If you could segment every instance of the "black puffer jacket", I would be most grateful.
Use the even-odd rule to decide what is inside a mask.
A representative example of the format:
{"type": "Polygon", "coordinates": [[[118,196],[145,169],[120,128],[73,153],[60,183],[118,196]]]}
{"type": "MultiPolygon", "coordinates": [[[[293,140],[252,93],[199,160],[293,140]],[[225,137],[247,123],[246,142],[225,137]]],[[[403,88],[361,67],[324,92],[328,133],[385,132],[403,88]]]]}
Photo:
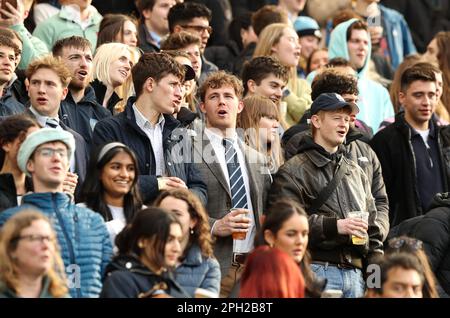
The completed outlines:
{"type": "Polygon", "coordinates": [[[142,264],[137,257],[121,255],[119,255],[107,266],[105,279],[103,285],[102,291],[100,295],[101,298],[150,298],[155,297],[159,290],[164,292],[164,293],[177,298],[186,298],[190,297],[175,281],[170,272],[165,272],[161,275],[157,275],[142,264]]]}
{"type": "Polygon", "coordinates": [[[429,259],[431,267],[442,288],[450,296],[450,193],[440,193],[435,196],[428,212],[424,215],[409,219],[404,221],[390,230],[389,237],[393,237],[405,235],[419,239],[424,242],[424,249],[429,259]]]}

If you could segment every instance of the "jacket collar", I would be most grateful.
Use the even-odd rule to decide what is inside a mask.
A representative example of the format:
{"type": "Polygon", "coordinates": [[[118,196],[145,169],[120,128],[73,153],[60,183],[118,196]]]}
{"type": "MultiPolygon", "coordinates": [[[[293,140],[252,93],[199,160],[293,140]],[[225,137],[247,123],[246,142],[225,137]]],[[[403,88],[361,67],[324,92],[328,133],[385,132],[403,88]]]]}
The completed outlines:
{"type": "Polygon", "coordinates": [[[44,193],[32,193],[28,194],[23,197],[22,204],[31,204],[36,206],[44,210],[52,209],[55,203],[57,208],[63,207],[67,207],[71,202],[70,196],[64,193],[60,192],[50,193],[52,192],[46,192],[44,193]]]}
{"type": "MultiPolygon", "coordinates": [[[[94,98],[99,104],[102,104],[106,93],[107,87],[101,82],[97,79],[96,79],[91,83],[90,87],[91,86],[93,90],[94,98]]],[[[114,90],[113,93],[108,102],[108,107],[109,109],[109,105],[116,105],[121,99],[114,90]]]]}
{"type": "MultiPolygon", "coordinates": [[[[415,131],[406,121],[404,111],[401,111],[395,115],[395,121],[393,125],[399,129],[403,134],[409,138],[413,135],[414,135],[415,131]]],[[[429,121],[430,135],[435,137],[436,135],[436,130],[438,126],[436,117],[433,115],[429,121]]]]}
{"type": "Polygon", "coordinates": [[[191,245],[187,252],[187,254],[185,258],[182,263],[187,266],[197,266],[201,265],[202,261],[203,261],[201,252],[200,248],[197,244],[193,243],[195,244],[191,245]]]}
{"type": "MultiPolygon", "coordinates": [[[[180,122],[171,115],[165,114],[163,114],[165,120],[163,132],[163,141],[166,142],[173,131],[181,125],[180,122]]],[[[141,132],[145,135],[136,123],[136,120],[133,108],[133,104],[136,102],[136,98],[137,97],[133,96],[128,99],[127,104],[127,105],[124,111],[124,115],[134,128],[141,132]]]]}
{"type": "Polygon", "coordinates": [[[150,46],[156,49],[156,51],[159,51],[159,46],[157,42],[153,38],[147,28],[144,23],[141,23],[139,26],[138,32],[139,42],[141,43],[145,43],[150,46]]]}
{"type": "Polygon", "coordinates": [[[89,104],[98,105],[95,92],[93,88],[89,85],[88,85],[85,90],[84,95],[81,100],[77,103],[74,100],[72,95],[70,91],[68,93],[65,100],[62,102],[66,101],[74,105],[85,103],[89,104]]]}

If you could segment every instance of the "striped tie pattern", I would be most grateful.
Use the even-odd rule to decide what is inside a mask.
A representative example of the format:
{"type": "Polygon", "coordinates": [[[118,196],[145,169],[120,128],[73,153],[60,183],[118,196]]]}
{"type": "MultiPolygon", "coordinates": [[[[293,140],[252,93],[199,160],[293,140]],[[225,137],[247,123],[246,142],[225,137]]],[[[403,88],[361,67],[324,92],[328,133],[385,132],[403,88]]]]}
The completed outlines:
{"type": "Polygon", "coordinates": [[[59,125],[59,123],[57,119],[49,117],[48,119],[47,117],[46,123],[46,127],[53,128],[57,128],[59,125]]]}
{"type": "Polygon", "coordinates": [[[232,208],[248,208],[247,198],[241,168],[239,164],[237,153],[233,145],[233,141],[224,137],[223,144],[225,148],[225,156],[229,178],[230,184],[230,188],[232,199],[232,208]]]}

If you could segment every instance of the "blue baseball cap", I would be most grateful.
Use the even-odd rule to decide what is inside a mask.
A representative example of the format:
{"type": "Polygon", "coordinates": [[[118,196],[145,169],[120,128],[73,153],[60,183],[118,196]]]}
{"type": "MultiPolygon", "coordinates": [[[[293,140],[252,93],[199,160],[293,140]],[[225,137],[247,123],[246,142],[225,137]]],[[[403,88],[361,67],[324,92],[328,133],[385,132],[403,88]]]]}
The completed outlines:
{"type": "Polygon", "coordinates": [[[334,93],[323,93],[317,97],[311,105],[310,114],[313,115],[322,110],[325,111],[330,111],[340,109],[349,106],[352,110],[352,114],[356,114],[360,111],[357,105],[353,103],[347,102],[344,99],[341,95],[334,93]]]}
{"type": "Polygon", "coordinates": [[[312,35],[321,40],[322,36],[319,25],[318,24],[313,18],[306,16],[300,16],[298,17],[297,17],[294,23],[294,28],[297,33],[299,37],[305,36],[312,35]]]}

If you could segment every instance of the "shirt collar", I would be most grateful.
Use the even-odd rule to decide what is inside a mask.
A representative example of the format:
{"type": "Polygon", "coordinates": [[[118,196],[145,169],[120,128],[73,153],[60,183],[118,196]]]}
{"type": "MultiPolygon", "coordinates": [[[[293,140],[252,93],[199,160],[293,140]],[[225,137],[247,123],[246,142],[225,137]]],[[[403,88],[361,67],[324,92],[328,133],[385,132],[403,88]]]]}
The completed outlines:
{"type": "Polygon", "coordinates": [[[154,32],[149,30],[149,33],[152,39],[157,46],[160,47],[160,45],[162,37],[158,35],[158,34],[154,32]]]}
{"type": "MultiPolygon", "coordinates": [[[[205,132],[208,137],[212,143],[222,145],[224,144],[222,142],[224,138],[218,131],[218,129],[214,128],[207,128],[209,127],[205,128],[205,132]]],[[[228,139],[233,141],[233,145],[235,145],[237,141],[237,135],[236,133],[232,136],[227,136],[227,140],[228,139]]]]}
{"type": "MultiPolygon", "coordinates": [[[[146,119],[138,109],[135,103],[132,105],[136,120],[136,124],[142,129],[144,129],[145,126],[148,125],[151,127],[153,127],[153,125],[149,122],[147,118],[146,119]]],[[[161,113],[155,126],[157,125],[161,125],[161,127],[163,127],[165,122],[165,118],[164,117],[161,113]]]]}
{"type": "MultiPolygon", "coordinates": [[[[46,126],[47,120],[50,117],[48,116],[44,116],[39,113],[33,106],[30,106],[29,109],[33,114],[36,118],[36,119],[41,126],[44,127],[46,126]]],[[[53,118],[59,123],[59,118],[57,117],[53,118]]]]}
{"type": "Polygon", "coordinates": [[[18,78],[15,72],[12,75],[11,79],[7,84],[5,87],[6,89],[11,87],[13,84],[18,78]]]}

